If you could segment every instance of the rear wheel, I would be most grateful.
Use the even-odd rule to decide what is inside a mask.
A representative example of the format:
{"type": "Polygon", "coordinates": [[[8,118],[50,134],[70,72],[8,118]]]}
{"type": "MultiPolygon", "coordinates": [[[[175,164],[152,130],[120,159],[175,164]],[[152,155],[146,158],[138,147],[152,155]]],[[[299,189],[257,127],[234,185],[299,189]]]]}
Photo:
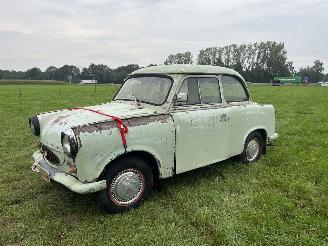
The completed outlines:
{"type": "Polygon", "coordinates": [[[242,151],[241,158],[244,163],[249,163],[256,162],[261,156],[263,152],[264,145],[264,141],[261,134],[257,132],[251,132],[246,139],[243,152],[242,151]]]}
{"type": "Polygon", "coordinates": [[[98,192],[98,200],[102,208],[111,213],[119,213],[140,206],[143,201],[149,194],[152,188],[153,182],[153,175],[151,170],[145,161],[136,157],[128,157],[112,163],[106,170],[105,175],[107,183],[107,189],[98,192]]]}

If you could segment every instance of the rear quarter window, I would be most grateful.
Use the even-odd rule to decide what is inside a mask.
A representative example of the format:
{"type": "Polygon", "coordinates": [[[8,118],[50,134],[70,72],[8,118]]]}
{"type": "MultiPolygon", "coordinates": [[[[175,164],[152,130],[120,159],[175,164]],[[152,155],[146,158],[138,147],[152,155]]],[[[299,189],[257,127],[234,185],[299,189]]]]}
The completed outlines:
{"type": "Polygon", "coordinates": [[[245,88],[240,81],[233,77],[229,76],[222,76],[221,79],[222,86],[224,97],[226,102],[238,102],[247,101],[249,100],[248,95],[245,89],[245,88]]]}

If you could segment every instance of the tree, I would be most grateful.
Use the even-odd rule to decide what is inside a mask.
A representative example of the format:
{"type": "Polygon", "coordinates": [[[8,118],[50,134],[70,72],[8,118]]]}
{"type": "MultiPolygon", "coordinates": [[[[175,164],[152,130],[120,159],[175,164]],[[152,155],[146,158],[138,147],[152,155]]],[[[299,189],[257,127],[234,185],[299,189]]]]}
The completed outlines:
{"type": "Polygon", "coordinates": [[[76,82],[80,80],[80,71],[78,67],[71,65],[65,65],[59,68],[58,69],[56,75],[56,80],[68,81],[68,76],[72,76],[72,81],[76,82]]]}
{"type": "Polygon", "coordinates": [[[313,76],[312,78],[314,82],[319,82],[323,80],[324,80],[325,76],[325,74],[323,74],[324,70],[324,68],[323,63],[319,60],[315,60],[313,65],[312,68],[314,72],[312,76],[313,76]]]}
{"type": "Polygon", "coordinates": [[[46,70],[45,72],[47,79],[53,80],[57,80],[57,74],[58,68],[57,68],[54,66],[49,66],[46,70]]]}
{"type": "Polygon", "coordinates": [[[188,51],[184,53],[170,54],[168,57],[164,62],[165,65],[176,64],[192,64],[193,62],[193,57],[191,53],[191,52],[188,51]]]}
{"type": "Polygon", "coordinates": [[[0,68],[0,79],[27,79],[27,77],[26,72],[22,71],[6,70],[1,70],[0,68]]]}
{"type": "Polygon", "coordinates": [[[139,65],[135,64],[130,64],[128,65],[119,67],[111,71],[112,79],[111,83],[123,83],[124,79],[131,73],[138,69],[139,69],[139,65]]]}
{"type": "Polygon", "coordinates": [[[324,70],[323,63],[319,60],[315,60],[314,63],[313,67],[312,65],[313,70],[317,73],[321,73],[322,74],[324,70]]]}
{"type": "Polygon", "coordinates": [[[265,42],[236,45],[238,44],[233,44],[222,47],[210,47],[200,50],[197,59],[197,64],[222,66],[234,69],[243,75],[247,80],[255,82],[270,82],[273,76],[288,76],[295,72],[292,62],[287,61],[287,52],[283,43],[269,42],[265,42]]]}
{"type": "Polygon", "coordinates": [[[303,80],[307,77],[307,78],[311,78],[312,76],[313,69],[311,72],[311,68],[308,66],[304,68],[300,68],[297,74],[297,75],[301,76],[303,80]]]}
{"type": "Polygon", "coordinates": [[[197,64],[202,65],[210,65],[223,66],[224,64],[222,60],[222,48],[218,47],[210,47],[200,50],[199,54],[197,58],[197,64]]]}
{"type": "Polygon", "coordinates": [[[290,74],[296,74],[296,71],[292,61],[288,61],[287,64],[287,70],[288,70],[290,74]]]}
{"type": "Polygon", "coordinates": [[[27,70],[26,74],[27,72],[27,75],[28,79],[37,80],[41,78],[42,71],[38,68],[34,67],[32,68],[27,70]]]}
{"type": "Polygon", "coordinates": [[[111,78],[110,74],[111,70],[107,65],[99,64],[93,64],[93,63],[89,66],[88,70],[88,74],[87,74],[90,79],[94,79],[98,81],[98,83],[106,83],[110,82],[110,78],[111,78]]]}
{"type": "Polygon", "coordinates": [[[311,66],[308,66],[304,68],[300,68],[298,75],[302,76],[303,80],[305,77],[309,77],[311,82],[315,83],[321,81],[325,79],[325,75],[323,74],[324,68],[323,64],[321,61],[317,60],[315,62],[314,60],[314,65],[310,67],[311,66]]]}
{"type": "Polygon", "coordinates": [[[90,80],[92,79],[92,75],[90,74],[89,69],[85,67],[85,68],[82,69],[81,74],[81,79],[84,80],[90,80]]]}

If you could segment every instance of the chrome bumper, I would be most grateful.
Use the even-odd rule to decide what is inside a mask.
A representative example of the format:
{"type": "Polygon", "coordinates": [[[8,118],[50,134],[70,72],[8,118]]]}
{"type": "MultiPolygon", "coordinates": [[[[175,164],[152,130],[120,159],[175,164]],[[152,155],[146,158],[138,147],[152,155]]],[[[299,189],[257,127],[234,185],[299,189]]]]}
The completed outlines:
{"type": "Polygon", "coordinates": [[[274,133],[274,134],[268,137],[268,144],[272,145],[276,143],[277,140],[279,135],[277,134],[279,133],[274,133]]]}
{"type": "Polygon", "coordinates": [[[96,182],[88,183],[84,183],[80,182],[77,178],[71,175],[64,172],[60,171],[53,167],[49,165],[45,159],[40,151],[36,151],[33,155],[33,158],[35,162],[32,166],[32,171],[40,173],[42,178],[49,182],[53,180],[65,186],[72,191],[81,194],[93,193],[106,188],[106,180],[96,182]]]}

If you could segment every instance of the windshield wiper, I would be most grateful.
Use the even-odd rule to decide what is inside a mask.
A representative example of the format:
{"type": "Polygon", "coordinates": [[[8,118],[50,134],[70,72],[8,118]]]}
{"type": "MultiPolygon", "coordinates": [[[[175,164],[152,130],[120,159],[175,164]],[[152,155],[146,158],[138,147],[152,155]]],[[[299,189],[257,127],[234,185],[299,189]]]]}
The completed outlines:
{"type": "Polygon", "coordinates": [[[134,95],[133,93],[128,93],[131,95],[135,102],[138,108],[142,108],[142,104],[140,102],[139,98],[134,95]]]}

